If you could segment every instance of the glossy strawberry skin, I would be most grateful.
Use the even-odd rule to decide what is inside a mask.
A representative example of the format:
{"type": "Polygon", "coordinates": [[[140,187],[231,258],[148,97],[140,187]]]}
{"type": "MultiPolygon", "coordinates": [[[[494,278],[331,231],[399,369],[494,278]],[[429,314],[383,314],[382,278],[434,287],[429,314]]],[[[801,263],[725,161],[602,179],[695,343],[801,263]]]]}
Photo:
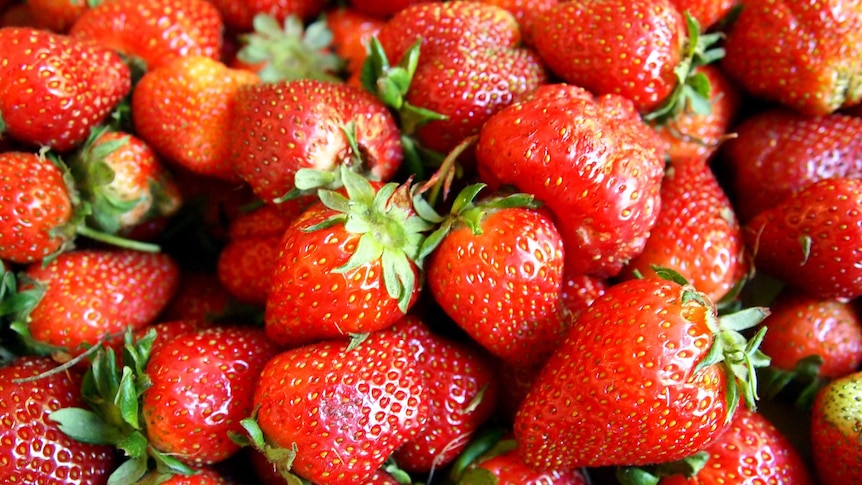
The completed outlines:
{"type": "MultiPolygon", "coordinates": [[[[590,483],[583,471],[577,470],[563,472],[553,471],[537,471],[526,465],[520,457],[516,448],[495,456],[480,460],[475,467],[489,471],[496,479],[498,484],[549,485],[586,485],[590,483]]],[[[463,480],[458,483],[464,485],[470,485],[470,480],[463,480]]]]}
{"type": "Polygon", "coordinates": [[[67,239],[63,234],[62,227],[70,222],[73,215],[72,203],[63,172],[49,160],[34,153],[9,151],[0,154],[0,222],[0,259],[9,262],[26,264],[38,261],[62,248],[67,239]]]}
{"type": "Polygon", "coordinates": [[[254,389],[259,375],[267,361],[279,351],[261,329],[218,326],[191,333],[182,334],[173,340],[162,344],[151,355],[147,365],[147,373],[153,384],[142,395],[141,407],[150,443],[161,451],[173,454],[186,463],[197,465],[208,465],[224,460],[241,448],[229,438],[229,433],[242,433],[241,421],[252,414],[254,389]]]}
{"type": "Polygon", "coordinates": [[[295,445],[297,454],[292,466],[292,472],[313,482],[346,485],[361,483],[372,476],[394,450],[417,436],[425,425],[428,411],[427,388],[406,341],[393,331],[383,330],[373,333],[355,349],[347,351],[348,341],[327,341],[287,350],[269,361],[260,376],[254,402],[258,412],[258,422],[266,437],[274,445],[289,449],[295,445]]]}
{"type": "Polygon", "coordinates": [[[858,398],[862,390],[862,372],[854,373],[832,381],[817,393],[811,413],[811,446],[817,476],[822,484],[858,483],[862,480],[862,469],[858,465],[862,459],[862,444],[858,441],[859,429],[859,422],[862,417],[862,410],[858,398]]]}
{"type": "Polygon", "coordinates": [[[0,44],[4,45],[4,58],[0,65],[0,116],[5,126],[0,131],[27,144],[37,146],[49,146],[60,152],[69,151],[84,141],[92,128],[101,123],[131,88],[130,71],[118,55],[95,43],[31,28],[6,27],[0,29],[0,44]]]}
{"type": "Polygon", "coordinates": [[[127,326],[138,328],[153,321],[172,296],[176,288],[179,270],[172,258],[164,254],[145,253],[131,250],[115,250],[81,249],[60,254],[46,266],[39,263],[28,266],[24,272],[29,278],[46,286],[45,294],[29,315],[29,332],[35,340],[72,351],[81,351],[81,344],[95,345],[105,334],[120,335],[127,326]]]}
{"type": "Polygon", "coordinates": [[[713,341],[713,334],[707,321],[715,310],[707,301],[683,300],[683,286],[656,277],[617,283],[594,302],[577,320],[568,335],[545,365],[515,417],[514,431],[522,457],[528,465],[538,470],[570,470],[584,466],[631,465],[656,463],[684,458],[700,450],[716,439],[725,426],[728,410],[725,398],[726,376],[720,366],[710,365],[695,373],[694,366],[704,358],[713,341]]]}
{"type": "Polygon", "coordinates": [[[859,242],[862,238],[862,179],[833,178],[819,181],[755,216],[744,228],[745,242],[754,255],[755,268],[778,278],[809,295],[818,298],[852,299],[862,294],[862,247],[859,242]]]}
{"type": "Polygon", "coordinates": [[[56,423],[50,420],[51,412],[68,407],[81,407],[86,406],[80,396],[81,374],[74,369],[25,383],[13,383],[13,379],[30,378],[53,369],[59,364],[48,358],[28,356],[19,358],[0,369],[0,422],[4,423],[0,429],[0,480],[4,483],[20,483],[54,485],[103,485],[116,465],[113,446],[87,444],[73,440],[62,432],[56,423]]]}
{"type": "Polygon", "coordinates": [[[571,324],[562,312],[563,246],[561,236],[547,213],[525,208],[490,209],[479,222],[480,234],[476,235],[467,225],[459,225],[447,234],[426,262],[426,282],[435,300],[448,315],[476,341],[493,354],[516,365],[531,365],[545,360],[571,324]]]}
{"type": "Polygon", "coordinates": [[[629,101],[619,96],[594,97],[580,87],[562,84],[541,86],[526,100],[503,109],[486,122],[479,135],[476,151],[480,178],[493,189],[510,183],[519,191],[532,194],[553,213],[555,222],[563,238],[567,272],[607,277],[618,274],[624,264],[642,250],[660,208],[660,191],[664,162],[659,154],[657,137],[640,119],[629,101]]]}

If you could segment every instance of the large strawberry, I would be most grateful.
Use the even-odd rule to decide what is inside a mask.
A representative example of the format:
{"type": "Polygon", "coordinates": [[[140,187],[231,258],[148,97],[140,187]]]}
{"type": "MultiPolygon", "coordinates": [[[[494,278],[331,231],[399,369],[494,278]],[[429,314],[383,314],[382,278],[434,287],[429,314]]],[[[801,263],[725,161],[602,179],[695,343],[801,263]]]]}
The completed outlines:
{"type": "Polygon", "coordinates": [[[282,472],[290,471],[313,482],[334,485],[353,485],[368,480],[396,449],[417,436],[425,425],[428,411],[427,386],[407,341],[394,330],[382,330],[372,334],[355,348],[346,340],[321,342],[285,351],[268,362],[260,377],[255,395],[256,424],[250,420],[245,422],[257,447],[263,450],[282,472]]]}
{"type": "Polygon", "coordinates": [[[755,383],[754,367],[765,365],[767,358],[757,350],[762,331],[749,344],[738,331],[758,323],[765,310],[755,307],[719,320],[712,300],[689,285],[651,275],[643,279],[625,281],[612,286],[585,311],[545,365],[515,417],[514,430],[522,456],[527,464],[539,470],[569,470],[584,466],[642,465],[682,459],[699,451],[717,439],[730,421],[741,399],[749,406],[754,406],[755,383]]]}
{"type": "Polygon", "coordinates": [[[741,12],[729,30],[724,47],[727,53],[721,65],[747,92],[757,97],[778,102],[808,115],[824,115],[859,103],[862,99],[862,21],[862,3],[837,0],[802,2],[791,0],[743,0],[741,12]]]}
{"type": "Polygon", "coordinates": [[[830,383],[817,394],[811,414],[811,448],[818,478],[822,484],[860,483],[862,479],[862,444],[859,439],[862,416],[862,402],[859,398],[862,393],[862,372],[855,372],[830,383]]]}
{"type": "Polygon", "coordinates": [[[57,423],[52,420],[52,414],[61,408],[81,405],[81,374],[74,369],[56,372],[56,363],[48,358],[28,356],[19,358],[0,369],[0,424],[0,482],[11,484],[80,485],[104,485],[115,464],[114,452],[110,447],[77,442],[61,432],[57,423]]]}
{"type": "Polygon", "coordinates": [[[852,299],[862,294],[862,213],[859,208],[862,203],[862,179],[832,178],[819,181],[784,199],[781,203],[761,212],[747,223],[744,229],[745,241],[754,255],[755,268],[780,279],[813,297],[852,299]]]}
{"type": "Polygon", "coordinates": [[[88,138],[91,129],[103,121],[130,89],[131,85],[130,71],[118,55],[95,43],[31,28],[0,27],[0,45],[4,46],[3,62],[0,62],[0,137],[6,135],[31,145],[48,146],[62,152],[71,150],[88,138]]]}
{"type": "Polygon", "coordinates": [[[476,152],[480,177],[493,189],[508,184],[515,186],[518,191],[532,194],[552,212],[564,242],[567,272],[608,276],[617,274],[625,263],[642,250],[660,209],[660,189],[664,166],[655,133],[643,123],[629,100],[613,94],[596,98],[582,88],[564,84],[541,86],[525,100],[503,109],[487,121],[480,132],[476,152]]]}

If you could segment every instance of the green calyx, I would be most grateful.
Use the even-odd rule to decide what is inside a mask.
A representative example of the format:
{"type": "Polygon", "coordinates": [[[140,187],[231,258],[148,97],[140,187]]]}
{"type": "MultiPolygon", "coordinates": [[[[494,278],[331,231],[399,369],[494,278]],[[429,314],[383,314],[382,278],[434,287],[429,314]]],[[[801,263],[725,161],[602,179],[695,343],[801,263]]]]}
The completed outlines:
{"type": "Polygon", "coordinates": [[[801,410],[810,411],[814,398],[820,389],[828,383],[829,379],[821,377],[820,372],[823,362],[823,358],[815,354],[803,358],[798,361],[793,369],[779,369],[771,365],[760,372],[761,387],[765,399],[773,399],[783,392],[789,392],[796,395],[794,404],[801,410]]]}
{"type": "Polygon", "coordinates": [[[660,482],[662,478],[680,475],[688,479],[694,477],[705,466],[709,459],[709,454],[706,452],[700,452],[691,456],[675,461],[644,467],[620,467],[616,469],[615,475],[620,484],[625,485],[656,485],[660,482]]]}
{"type": "Polygon", "coordinates": [[[252,64],[264,63],[264,67],[257,73],[262,81],[271,83],[285,80],[312,79],[332,81],[340,81],[336,74],[341,70],[344,61],[329,50],[333,37],[324,18],[305,26],[300,18],[295,15],[288,16],[282,25],[273,17],[264,13],[258,13],[253,20],[253,32],[239,37],[245,43],[236,55],[241,61],[252,64]]]}
{"type": "Polygon", "coordinates": [[[298,450],[295,443],[289,448],[285,448],[272,445],[267,441],[262,430],[257,422],[256,411],[254,415],[239,422],[246,431],[246,435],[231,433],[230,438],[236,443],[243,447],[250,446],[265,456],[288,485],[303,485],[304,481],[290,471],[298,450]]]}
{"type": "Polygon", "coordinates": [[[664,124],[674,119],[684,112],[689,112],[700,115],[708,115],[712,112],[710,97],[711,86],[705,74],[698,71],[699,67],[712,63],[724,57],[724,48],[713,47],[721,38],[722,34],[718,33],[705,34],[701,33],[699,24],[686,10],[685,15],[688,37],[680,63],[674,69],[677,82],[673,91],[657,109],[643,116],[646,120],[660,124],[664,124]]]}

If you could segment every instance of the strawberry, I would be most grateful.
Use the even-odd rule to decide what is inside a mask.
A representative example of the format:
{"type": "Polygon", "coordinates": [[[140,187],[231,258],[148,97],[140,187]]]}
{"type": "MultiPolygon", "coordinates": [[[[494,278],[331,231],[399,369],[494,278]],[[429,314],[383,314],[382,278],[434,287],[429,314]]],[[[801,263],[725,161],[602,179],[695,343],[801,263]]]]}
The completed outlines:
{"type": "Polygon", "coordinates": [[[494,5],[508,11],[514,16],[518,23],[521,33],[523,43],[532,47],[532,32],[534,19],[542,12],[549,9],[560,2],[560,0],[471,0],[486,4],[494,5]]]}
{"type": "Polygon", "coordinates": [[[563,241],[549,214],[524,205],[515,204],[515,197],[499,197],[473,203],[472,198],[482,186],[473,186],[454,202],[448,230],[427,260],[426,269],[428,288],[441,308],[476,341],[493,354],[516,365],[534,365],[544,360],[568,329],[570,322],[564,315],[561,298],[563,277],[563,241]]]}
{"type": "Polygon", "coordinates": [[[500,441],[487,452],[480,456],[465,469],[457,478],[454,483],[461,485],[471,485],[475,483],[499,484],[552,485],[586,485],[590,483],[585,470],[575,470],[563,472],[553,471],[536,471],[525,464],[519,454],[515,440],[510,437],[500,441]]]}
{"type": "Polygon", "coordinates": [[[77,0],[27,0],[33,15],[33,20],[38,27],[58,33],[66,33],[74,22],[87,10],[91,7],[91,1],[77,0]]]}
{"type": "Polygon", "coordinates": [[[356,8],[346,7],[329,8],[325,13],[325,21],[332,34],[332,46],[336,54],[342,59],[346,61],[346,70],[348,75],[354,74],[358,75],[367,56],[371,38],[377,35],[385,22],[382,18],[370,15],[362,12],[356,8]]]}
{"type": "Polygon", "coordinates": [[[220,11],[227,26],[237,32],[246,32],[252,29],[254,17],[261,14],[274,18],[278,22],[282,22],[290,16],[294,16],[304,22],[310,21],[318,17],[324,10],[327,4],[326,0],[208,0],[220,11]]]}
{"type": "Polygon", "coordinates": [[[574,319],[589,306],[595,299],[603,294],[610,285],[610,281],[590,275],[580,274],[572,274],[564,269],[561,299],[566,311],[570,313],[574,319]]]}
{"type": "Polygon", "coordinates": [[[229,305],[232,300],[232,296],[220,282],[215,272],[200,270],[184,269],[181,273],[177,289],[173,296],[159,316],[159,320],[187,320],[206,321],[226,313],[229,305]]]}
{"type": "Polygon", "coordinates": [[[732,14],[733,9],[739,4],[739,0],[669,0],[679,12],[688,12],[698,23],[704,31],[709,30],[714,27],[718,27],[719,22],[732,14]]]}
{"type": "Polygon", "coordinates": [[[56,363],[45,357],[26,356],[17,358],[0,369],[0,423],[0,481],[7,483],[58,485],[99,485],[104,484],[115,465],[113,450],[108,446],[83,443],[73,440],[61,432],[52,415],[60,408],[80,405],[82,401],[80,392],[81,374],[75,369],[69,369],[64,372],[55,372],[56,363]]]}
{"type": "Polygon", "coordinates": [[[121,334],[126,327],[138,328],[152,322],[172,296],[176,288],[179,272],[175,262],[167,255],[128,250],[81,249],[60,254],[46,265],[36,263],[29,265],[23,273],[31,283],[23,288],[34,287],[43,293],[34,306],[20,309],[14,326],[25,338],[29,336],[36,342],[73,353],[79,353],[83,346],[93,346],[106,337],[121,334]]]}
{"type": "Polygon", "coordinates": [[[538,88],[525,100],[503,109],[487,121],[480,132],[476,148],[479,177],[493,189],[509,184],[521,192],[532,194],[550,210],[563,239],[566,269],[571,274],[592,274],[603,278],[618,274],[624,264],[642,250],[660,208],[660,190],[664,163],[657,149],[658,143],[655,133],[641,121],[630,101],[619,96],[611,95],[595,98],[582,88],[564,84],[554,84],[538,88]]]}
{"type": "Polygon", "coordinates": [[[862,395],[862,373],[855,372],[831,382],[817,393],[811,413],[811,446],[817,476],[822,484],[859,483],[862,478],[862,469],[859,465],[862,460],[862,444],[859,440],[859,423],[862,418],[862,409],[858,396],[862,395]]]}
{"type": "Polygon", "coordinates": [[[722,147],[718,161],[727,168],[732,193],[738,215],[745,223],[760,212],[780,202],[788,196],[821,179],[833,177],[859,178],[862,173],[862,119],[842,114],[836,114],[814,117],[797,114],[787,109],[769,109],[750,116],[733,128],[736,137],[728,140],[722,147]]]}
{"type": "Polygon", "coordinates": [[[680,474],[671,474],[657,482],[661,485],[693,485],[729,483],[778,483],[788,485],[813,485],[814,482],[801,455],[781,432],[762,415],[741,407],[737,412],[728,428],[717,441],[703,450],[709,456],[706,465],[690,477],[680,474]]]}
{"type": "Polygon", "coordinates": [[[151,483],[147,480],[164,480],[156,482],[160,485],[232,485],[229,481],[215,470],[203,468],[195,470],[195,474],[186,475],[176,474],[165,479],[154,473],[144,478],[142,483],[151,483]]]}
{"type": "Polygon", "coordinates": [[[91,129],[103,121],[131,88],[130,72],[119,56],[107,49],[94,43],[32,28],[0,27],[0,42],[4,47],[4,57],[0,65],[0,136],[6,135],[31,145],[48,146],[60,152],[66,152],[76,147],[87,138],[91,129]]]}
{"type": "Polygon", "coordinates": [[[368,480],[395,450],[417,436],[425,426],[428,410],[427,386],[409,345],[399,334],[391,330],[381,330],[373,333],[355,347],[345,340],[326,341],[287,350],[269,361],[260,376],[255,394],[256,421],[246,420],[245,424],[259,449],[264,449],[268,458],[276,463],[282,473],[291,472],[313,482],[335,485],[352,485],[368,480]]]}
{"type": "MultiPolygon", "coordinates": [[[[385,18],[390,17],[399,12],[414,4],[423,3],[423,0],[351,0],[350,1],[351,6],[361,12],[377,17],[385,18]]],[[[432,2],[437,1],[435,0],[429,0],[432,2]]],[[[430,1],[424,0],[426,2],[430,1]]]]}
{"type": "Polygon", "coordinates": [[[424,431],[394,452],[393,457],[401,469],[411,472],[426,473],[449,464],[463,451],[476,431],[491,416],[496,404],[498,383],[495,378],[490,360],[473,346],[434,334],[422,320],[413,316],[408,316],[395,324],[394,330],[408,343],[425,382],[435,384],[427,388],[428,415],[424,431]]]}
{"type": "Polygon", "coordinates": [[[844,107],[850,107],[862,101],[862,66],[859,62],[862,51],[862,4],[829,0],[815,3],[777,0],[745,0],[740,13],[728,31],[724,47],[727,52],[721,66],[746,92],[760,99],[775,101],[807,115],[825,115],[844,107]]]}
{"type": "Polygon", "coordinates": [[[267,334],[282,346],[291,347],[321,340],[377,331],[390,326],[402,318],[416,301],[420,288],[419,250],[430,224],[415,214],[406,186],[395,184],[373,184],[342,166],[341,175],[347,196],[335,191],[321,191],[321,199],[296,218],[283,235],[266,303],[265,318],[267,334]]]}
{"type": "Polygon", "coordinates": [[[359,88],[339,83],[310,80],[295,81],[243,86],[237,94],[236,105],[232,118],[231,161],[236,171],[252,188],[257,196],[266,202],[273,202],[296,188],[295,175],[300,169],[309,168],[332,173],[320,175],[334,180],[338,164],[349,163],[355,165],[354,159],[361,160],[371,179],[387,181],[393,177],[401,164],[402,154],[399,131],[392,116],[381,102],[359,88]],[[351,147],[351,136],[355,141],[355,147],[351,147]]]}
{"type": "Polygon", "coordinates": [[[832,178],[815,182],[769,209],[762,211],[744,226],[744,239],[754,255],[755,268],[777,278],[815,298],[853,299],[862,294],[862,247],[858,243],[862,238],[862,212],[858,209],[862,203],[862,179],[832,178]]]}
{"type": "Polygon", "coordinates": [[[713,301],[672,273],[672,281],[655,276],[621,282],[611,287],[580,316],[565,339],[546,363],[515,417],[514,430],[520,452],[527,465],[539,470],[572,470],[583,466],[642,465],[682,459],[706,447],[720,436],[732,418],[741,396],[749,407],[754,407],[755,383],[754,367],[766,365],[768,359],[757,349],[763,330],[749,343],[737,332],[757,324],[766,311],[755,306],[719,320],[713,301]]]}
{"type": "Polygon", "coordinates": [[[143,64],[143,69],[152,70],[180,56],[200,55],[216,59],[220,58],[224,26],[218,10],[206,0],[119,0],[101,3],[85,12],[72,26],[68,34],[74,37],[95,41],[143,64]]]}
{"type": "Polygon", "coordinates": [[[672,269],[681,275],[700,291],[707,294],[713,301],[720,301],[746,276],[749,265],[745,252],[742,230],[733,211],[732,205],[709,166],[696,159],[688,159],[668,166],[661,189],[661,209],[643,251],[629,262],[622,272],[623,277],[632,277],[634,273],[648,274],[654,266],[672,269]]]}
{"type": "Polygon", "coordinates": [[[230,121],[237,92],[241,86],[259,83],[259,78],[256,74],[243,70],[229,68],[220,62],[205,56],[190,55],[177,58],[145,73],[137,84],[132,97],[132,117],[137,134],[170,163],[182,166],[192,172],[237,183],[240,179],[234,171],[229,157],[230,121]]]}

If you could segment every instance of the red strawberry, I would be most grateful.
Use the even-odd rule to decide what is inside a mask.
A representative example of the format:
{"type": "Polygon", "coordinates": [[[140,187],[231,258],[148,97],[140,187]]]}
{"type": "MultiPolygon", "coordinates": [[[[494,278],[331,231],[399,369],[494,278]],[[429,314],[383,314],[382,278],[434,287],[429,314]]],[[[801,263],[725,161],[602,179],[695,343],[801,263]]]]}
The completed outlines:
{"type": "Polygon", "coordinates": [[[400,166],[402,158],[400,133],[391,115],[382,103],[359,88],[339,83],[309,80],[243,86],[239,91],[232,120],[231,161],[236,171],[252,188],[257,196],[267,202],[271,202],[295,189],[295,173],[304,168],[335,172],[337,165],[347,163],[354,164],[354,159],[361,160],[372,179],[385,181],[392,178],[400,166]],[[348,131],[355,131],[356,154],[351,144],[348,131]]]}
{"type": "Polygon", "coordinates": [[[595,98],[581,88],[562,83],[540,87],[526,100],[503,109],[487,121],[480,132],[476,152],[480,178],[493,189],[510,183],[520,192],[532,194],[552,212],[564,242],[567,272],[605,277],[617,274],[625,263],[642,250],[660,208],[659,194],[664,163],[657,149],[656,134],[641,121],[630,102],[622,97],[611,95],[595,98]]]}
{"type": "Polygon", "coordinates": [[[381,18],[366,14],[355,8],[342,7],[328,9],[325,14],[326,23],[332,34],[332,45],[336,54],[342,59],[346,61],[346,70],[348,74],[354,74],[358,75],[367,56],[369,44],[372,37],[377,35],[386,21],[381,18]]]}
{"type": "Polygon", "coordinates": [[[459,485],[471,485],[477,483],[497,484],[552,485],[586,485],[590,483],[585,471],[575,470],[562,472],[556,471],[538,471],[526,465],[520,456],[515,441],[510,438],[501,441],[488,452],[481,456],[468,467],[458,478],[455,482],[459,485]]]}
{"type": "Polygon", "coordinates": [[[754,405],[755,368],[769,361],[756,349],[762,332],[749,345],[737,331],[756,324],[763,315],[764,309],[755,308],[718,320],[714,305],[708,297],[686,284],[652,276],[620,283],[611,287],[576,320],[575,325],[545,365],[515,417],[514,429],[520,452],[527,465],[539,470],[572,470],[583,466],[642,465],[677,460],[693,454],[716,440],[730,421],[742,395],[748,406],[754,405]]]}
{"type": "Polygon", "coordinates": [[[207,0],[116,0],[102,3],[81,15],[71,28],[69,34],[74,37],[93,40],[143,64],[147,70],[152,70],[180,56],[200,55],[216,59],[221,56],[223,23],[217,9],[207,0]]]}
{"type": "Polygon", "coordinates": [[[443,310],[476,341],[493,354],[515,365],[533,365],[545,360],[568,329],[570,322],[564,314],[562,301],[563,263],[563,241],[549,214],[529,207],[511,205],[513,198],[493,197],[485,201],[471,202],[474,191],[466,191],[454,204],[451,227],[428,258],[426,268],[428,288],[443,310]]]}
{"type": "Polygon", "coordinates": [[[148,143],[169,162],[183,167],[193,172],[234,182],[239,181],[229,157],[229,142],[233,128],[230,123],[237,92],[241,86],[259,83],[258,75],[247,71],[229,68],[220,62],[204,56],[197,55],[179,57],[147,72],[137,84],[132,97],[132,117],[137,134],[148,143]]]}
{"type": "Polygon", "coordinates": [[[730,202],[709,166],[695,158],[669,164],[661,189],[661,209],[643,251],[629,262],[621,274],[631,278],[635,272],[650,274],[652,266],[672,269],[681,275],[700,291],[707,294],[713,301],[720,301],[746,276],[749,266],[741,229],[730,202]]]}
{"type": "Polygon", "coordinates": [[[560,0],[471,0],[500,7],[510,12],[518,22],[524,44],[532,47],[532,36],[533,22],[537,16],[560,2],[560,0]]]}
{"type": "Polygon", "coordinates": [[[571,274],[564,269],[562,289],[562,302],[566,310],[575,318],[589,306],[595,299],[603,294],[610,285],[610,282],[604,279],[589,275],[579,274],[571,274]]]}
{"type": "MultiPolygon", "coordinates": [[[[355,8],[360,11],[373,16],[384,18],[389,17],[414,4],[423,3],[423,0],[350,0],[350,4],[355,8]]],[[[437,0],[429,0],[433,2],[437,0]]]]}
{"type": "Polygon", "coordinates": [[[131,88],[130,70],[115,53],[95,43],[31,28],[0,27],[0,45],[4,45],[4,58],[0,65],[0,137],[4,134],[28,144],[47,146],[61,152],[72,150],[87,138],[91,129],[103,121],[131,88]]]}
{"type": "Polygon", "coordinates": [[[845,484],[862,482],[862,469],[859,465],[862,460],[862,444],[859,439],[859,423],[862,419],[862,402],[859,398],[862,393],[862,373],[857,372],[835,380],[819,391],[815,399],[811,414],[811,444],[817,475],[821,484],[845,484]]]}
{"type": "Polygon", "coordinates": [[[801,455],[784,435],[762,415],[740,407],[728,428],[717,441],[703,450],[709,455],[705,466],[693,476],[688,478],[681,474],[675,474],[661,479],[659,485],[699,485],[729,483],[772,483],[788,485],[813,485],[814,482],[801,455]]]}
{"type": "Polygon", "coordinates": [[[40,28],[52,31],[58,33],[66,33],[74,22],[87,10],[91,7],[91,2],[78,0],[28,0],[35,24],[40,28]]]}
{"type": "Polygon", "coordinates": [[[277,464],[283,473],[287,469],[312,482],[336,485],[353,485],[368,480],[396,449],[418,436],[425,425],[428,408],[427,387],[407,342],[396,331],[382,330],[370,335],[355,348],[343,340],[316,343],[286,351],[273,358],[265,367],[260,377],[254,399],[259,429],[247,421],[256,436],[265,436],[267,456],[277,464]]]}
{"type": "Polygon", "coordinates": [[[60,431],[58,424],[52,420],[52,414],[62,408],[81,405],[82,401],[80,392],[81,376],[74,368],[22,383],[16,379],[33,379],[37,376],[55,370],[56,363],[48,358],[30,356],[19,358],[0,369],[0,430],[0,482],[12,484],[78,485],[100,485],[105,483],[115,464],[113,449],[107,446],[89,444],[73,440],[60,431]]]}
{"type": "Polygon", "coordinates": [[[780,202],[788,196],[819,180],[832,177],[860,178],[862,171],[862,119],[840,114],[815,117],[800,115],[785,109],[771,109],[749,116],[733,129],[737,137],[728,140],[723,146],[720,155],[720,162],[727,167],[731,189],[738,215],[744,223],[760,212],[780,202]]]}
{"type": "Polygon", "coordinates": [[[754,255],[755,268],[780,279],[813,297],[824,298],[852,299],[862,294],[862,222],[862,179],[833,178],[819,181],[790,196],[771,208],[761,212],[745,225],[744,234],[746,243],[754,255]]]}
{"type": "Polygon", "coordinates": [[[232,485],[229,481],[216,471],[211,469],[195,469],[195,473],[187,476],[186,475],[176,474],[164,479],[156,473],[144,478],[142,483],[149,483],[148,480],[164,480],[156,482],[160,485],[232,485]]]}
{"type": "Polygon", "coordinates": [[[808,2],[777,0],[744,0],[740,14],[727,33],[725,44],[726,55],[722,62],[722,68],[750,94],[761,99],[777,101],[807,115],[825,115],[843,107],[848,107],[862,102],[862,68],[858,61],[862,55],[862,4],[835,0],[808,2]]]}
{"type": "Polygon", "coordinates": [[[277,22],[281,22],[290,16],[295,16],[303,21],[311,21],[322,13],[327,4],[326,0],[208,0],[216,6],[221,13],[227,25],[236,32],[246,32],[252,30],[254,18],[261,14],[273,17],[277,22]]]}
{"type": "Polygon", "coordinates": [[[739,4],[739,0],[669,0],[680,12],[688,12],[698,23],[704,31],[709,30],[732,12],[733,8],[739,4]]]}
{"type": "Polygon", "coordinates": [[[231,301],[231,295],[220,282],[216,273],[202,270],[194,270],[186,269],[181,272],[177,290],[160,315],[159,320],[207,320],[225,314],[231,301]]]}

